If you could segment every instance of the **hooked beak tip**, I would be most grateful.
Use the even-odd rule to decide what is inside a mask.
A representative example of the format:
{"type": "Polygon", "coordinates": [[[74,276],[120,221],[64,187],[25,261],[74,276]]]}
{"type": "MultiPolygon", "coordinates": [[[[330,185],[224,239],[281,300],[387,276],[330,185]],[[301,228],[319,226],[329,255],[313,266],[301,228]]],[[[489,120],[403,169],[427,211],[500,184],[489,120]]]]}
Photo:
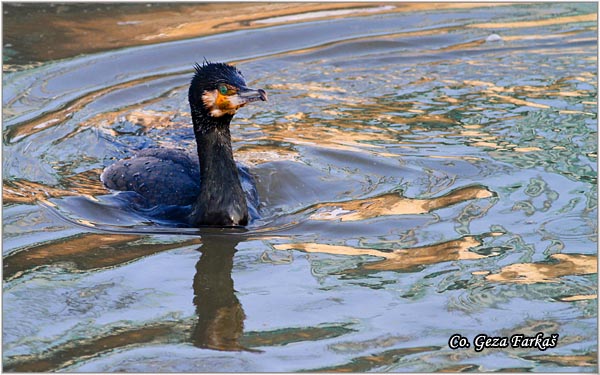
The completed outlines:
{"type": "Polygon", "coordinates": [[[238,94],[240,98],[245,102],[243,103],[249,103],[259,101],[268,101],[268,97],[266,92],[262,89],[256,89],[242,88],[238,94]]]}
{"type": "Polygon", "coordinates": [[[260,96],[260,99],[263,101],[268,101],[268,97],[266,92],[262,89],[259,89],[258,92],[260,96]]]}

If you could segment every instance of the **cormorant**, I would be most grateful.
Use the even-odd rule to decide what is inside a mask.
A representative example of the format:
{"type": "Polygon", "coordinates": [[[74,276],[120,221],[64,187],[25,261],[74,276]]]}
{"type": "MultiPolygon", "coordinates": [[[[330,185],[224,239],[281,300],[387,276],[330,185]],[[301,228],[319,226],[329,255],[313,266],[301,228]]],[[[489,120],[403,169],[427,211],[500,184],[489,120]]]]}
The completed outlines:
{"type": "Polygon", "coordinates": [[[188,206],[185,217],[181,219],[189,225],[196,227],[205,225],[218,226],[246,226],[249,220],[249,209],[256,215],[258,204],[258,198],[252,177],[244,167],[237,166],[233,158],[229,125],[237,110],[247,104],[256,101],[268,101],[265,90],[248,88],[241,72],[232,65],[205,61],[202,66],[196,64],[188,95],[194,132],[197,145],[197,157],[181,149],[149,148],[136,153],[133,157],[121,160],[106,168],[101,175],[101,180],[109,190],[132,191],[142,197],[143,205],[147,208],[159,206],[188,206]]]}

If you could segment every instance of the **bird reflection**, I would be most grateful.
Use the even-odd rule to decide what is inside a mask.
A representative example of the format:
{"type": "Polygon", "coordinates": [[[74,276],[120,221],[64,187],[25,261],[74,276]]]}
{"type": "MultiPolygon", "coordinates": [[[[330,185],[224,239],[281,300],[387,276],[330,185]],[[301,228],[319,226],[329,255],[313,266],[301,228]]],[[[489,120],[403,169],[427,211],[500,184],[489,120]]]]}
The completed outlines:
{"type": "Polygon", "coordinates": [[[193,302],[196,307],[196,312],[198,316],[198,320],[193,329],[192,336],[192,343],[197,347],[228,351],[248,350],[239,343],[243,333],[245,314],[241,305],[235,294],[233,282],[231,275],[233,264],[233,257],[236,252],[235,248],[240,241],[234,236],[203,236],[203,245],[199,250],[202,254],[196,265],[196,272],[193,283],[194,297],[193,302]]]}

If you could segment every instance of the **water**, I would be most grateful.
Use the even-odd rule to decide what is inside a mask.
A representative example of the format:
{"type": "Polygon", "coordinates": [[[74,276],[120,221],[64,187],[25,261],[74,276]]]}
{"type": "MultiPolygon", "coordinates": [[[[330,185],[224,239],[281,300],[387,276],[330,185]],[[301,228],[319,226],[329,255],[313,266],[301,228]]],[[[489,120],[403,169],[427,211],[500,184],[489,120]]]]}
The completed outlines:
{"type": "Polygon", "coordinates": [[[3,77],[3,364],[7,371],[229,371],[490,371],[597,372],[597,4],[555,3],[435,9],[432,5],[405,12],[396,4],[362,13],[335,13],[323,21],[321,13],[281,19],[256,14],[260,27],[150,45],[113,49],[26,66],[13,63],[3,77]],[[265,88],[271,101],[243,108],[233,120],[235,158],[249,166],[257,178],[263,216],[245,230],[169,228],[137,213],[123,211],[98,181],[102,168],[147,146],[194,147],[186,94],[193,63],[205,58],[236,63],[252,87],[265,88]],[[542,351],[534,348],[450,349],[447,341],[456,332],[471,341],[480,333],[507,338],[514,334],[533,336],[559,334],[557,347],[542,351]]]}

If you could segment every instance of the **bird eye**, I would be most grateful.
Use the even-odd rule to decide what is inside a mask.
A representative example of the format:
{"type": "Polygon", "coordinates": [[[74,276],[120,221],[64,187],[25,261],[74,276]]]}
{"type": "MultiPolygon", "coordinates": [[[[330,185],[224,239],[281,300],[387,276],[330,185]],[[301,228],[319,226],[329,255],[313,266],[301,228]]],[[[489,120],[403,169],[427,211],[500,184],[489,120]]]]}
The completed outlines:
{"type": "Polygon", "coordinates": [[[227,94],[228,90],[227,86],[223,85],[219,85],[218,89],[220,93],[220,94],[225,95],[227,94]]]}

